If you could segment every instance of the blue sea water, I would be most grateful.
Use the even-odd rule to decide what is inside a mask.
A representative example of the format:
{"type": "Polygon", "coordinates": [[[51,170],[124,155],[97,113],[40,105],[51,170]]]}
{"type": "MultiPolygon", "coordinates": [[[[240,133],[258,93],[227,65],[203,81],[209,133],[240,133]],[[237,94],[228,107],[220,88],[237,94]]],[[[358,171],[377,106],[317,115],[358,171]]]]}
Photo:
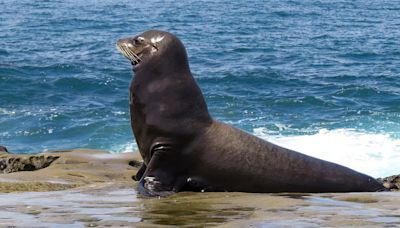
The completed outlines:
{"type": "Polygon", "coordinates": [[[15,152],[32,153],[53,149],[88,148],[107,150],[117,153],[136,149],[130,127],[127,94],[132,75],[130,63],[116,51],[115,45],[116,39],[137,34],[149,29],[159,29],[169,31],[177,35],[187,47],[191,69],[204,94],[213,117],[243,129],[251,133],[290,148],[324,159],[340,163],[375,176],[400,174],[400,39],[400,1],[349,0],[335,1],[196,1],[192,0],[174,1],[123,1],[101,0],[52,1],[0,0],[0,143],[15,152]]]}

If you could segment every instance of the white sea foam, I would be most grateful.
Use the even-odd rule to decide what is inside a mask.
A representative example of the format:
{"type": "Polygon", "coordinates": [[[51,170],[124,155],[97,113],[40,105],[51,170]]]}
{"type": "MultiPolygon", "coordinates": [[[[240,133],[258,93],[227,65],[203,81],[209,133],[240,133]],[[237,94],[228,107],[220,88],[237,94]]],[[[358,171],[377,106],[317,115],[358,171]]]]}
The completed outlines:
{"type": "Polygon", "coordinates": [[[4,108],[0,108],[0,113],[1,115],[14,116],[16,113],[17,112],[13,110],[11,111],[4,108]]]}
{"type": "Polygon", "coordinates": [[[381,134],[360,132],[353,129],[340,129],[330,130],[322,129],[317,133],[312,135],[292,136],[284,136],[268,135],[266,128],[255,128],[254,134],[269,141],[290,149],[315,157],[340,164],[375,177],[383,177],[396,174],[400,174],[400,139],[395,139],[385,134],[381,134]]]}
{"type": "Polygon", "coordinates": [[[121,153],[134,152],[138,150],[137,145],[137,144],[133,142],[133,139],[132,142],[128,142],[128,143],[116,146],[110,149],[111,153],[121,153]]]}

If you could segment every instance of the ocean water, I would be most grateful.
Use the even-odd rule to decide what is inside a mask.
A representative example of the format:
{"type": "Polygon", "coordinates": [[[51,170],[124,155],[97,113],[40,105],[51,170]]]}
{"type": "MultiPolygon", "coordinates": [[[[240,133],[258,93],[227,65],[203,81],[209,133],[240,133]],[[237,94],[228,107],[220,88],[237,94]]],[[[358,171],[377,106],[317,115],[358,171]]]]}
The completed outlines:
{"type": "Polygon", "coordinates": [[[213,117],[283,146],[317,157],[342,164],[377,177],[400,173],[400,56],[400,1],[349,0],[337,1],[193,1],[123,1],[101,0],[54,1],[0,0],[0,145],[4,145],[14,152],[31,153],[55,149],[88,148],[107,150],[116,153],[137,149],[130,128],[127,94],[132,75],[130,63],[115,50],[115,41],[120,38],[137,34],[149,29],[159,29],[169,31],[177,35],[187,47],[191,69],[204,94],[213,117]]]}

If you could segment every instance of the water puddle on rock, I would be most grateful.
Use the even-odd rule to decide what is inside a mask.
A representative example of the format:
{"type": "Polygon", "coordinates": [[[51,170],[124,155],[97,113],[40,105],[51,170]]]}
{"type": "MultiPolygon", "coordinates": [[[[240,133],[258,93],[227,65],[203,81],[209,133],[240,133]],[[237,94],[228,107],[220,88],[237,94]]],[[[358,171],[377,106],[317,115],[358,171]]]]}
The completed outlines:
{"type": "Polygon", "coordinates": [[[136,192],[132,186],[117,186],[110,184],[52,192],[33,192],[0,194],[0,226],[35,227],[179,227],[263,227],[315,227],[328,226],[333,227],[356,226],[380,227],[385,226],[400,227],[400,211],[398,207],[400,200],[400,195],[388,193],[380,194],[369,193],[363,194],[267,194],[232,193],[181,193],[165,198],[146,198],[138,196],[136,192]]]}

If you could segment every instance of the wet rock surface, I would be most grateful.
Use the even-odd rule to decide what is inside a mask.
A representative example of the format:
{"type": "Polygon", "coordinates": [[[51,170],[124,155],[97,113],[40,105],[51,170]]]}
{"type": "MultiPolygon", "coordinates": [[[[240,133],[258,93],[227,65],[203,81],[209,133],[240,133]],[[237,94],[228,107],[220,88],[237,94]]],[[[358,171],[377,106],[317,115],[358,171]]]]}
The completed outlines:
{"type": "Polygon", "coordinates": [[[28,227],[396,227],[400,226],[399,208],[400,196],[395,192],[375,193],[315,194],[300,195],[284,194],[266,194],[223,192],[216,193],[210,192],[200,193],[184,192],[165,198],[148,198],[138,196],[133,186],[111,183],[94,184],[61,191],[45,192],[0,193],[0,227],[7,226],[28,227]]]}

